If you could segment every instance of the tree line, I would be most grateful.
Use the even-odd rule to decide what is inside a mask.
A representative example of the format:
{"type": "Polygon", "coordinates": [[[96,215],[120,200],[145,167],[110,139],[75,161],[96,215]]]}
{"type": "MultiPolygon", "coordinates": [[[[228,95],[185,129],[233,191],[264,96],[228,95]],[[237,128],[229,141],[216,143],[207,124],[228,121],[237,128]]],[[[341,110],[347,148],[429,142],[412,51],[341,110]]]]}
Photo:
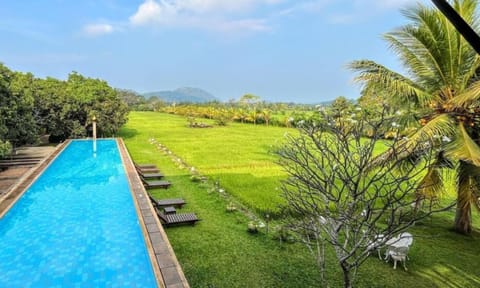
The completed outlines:
{"type": "Polygon", "coordinates": [[[50,77],[43,79],[35,77],[32,73],[25,73],[11,70],[0,62],[0,156],[4,156],[16,147],[27,144],[34,144],[39,142],[40,137],[48,135],[51,142],[59,142],[69,138],[82,138],[91,134],[92,119],[96,117],[98,136],[113,137],[118,130],[127,120],[128,107],[120,98],[116,90],[110,86],[104,80],[89,78],[75,72],[69,74],[67,80],[61,80],[50,77]]]}

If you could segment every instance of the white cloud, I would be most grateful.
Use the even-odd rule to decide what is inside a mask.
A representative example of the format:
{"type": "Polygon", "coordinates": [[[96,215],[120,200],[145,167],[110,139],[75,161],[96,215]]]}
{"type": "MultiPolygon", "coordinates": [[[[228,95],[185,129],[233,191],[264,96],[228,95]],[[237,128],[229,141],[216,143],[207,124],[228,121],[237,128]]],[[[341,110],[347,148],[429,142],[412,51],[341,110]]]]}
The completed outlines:
{"type": "Polygon", "coordinates": [[[197,12],[195,13],[203,13],[215,11],[232,12],[244,11],[252,8],[257,5],[266,4],[276,4],[284,1],[282,0],[184,0],[182,1],[178,0],[174,2],[176,2],[180,9],[184,9],[197,12]]]}
{"type": "Polygon", "coordinates": [[[241,31],[248,31],[259,32],[272,30],[267,24],[265,19],[241,19],[243,20],[225,21],[217,23],[219,25],[211,25],[216,30],[224,32],[241,31]]]}
{"type": "Polygon", "coordinates": [[[177,7],[174,5],[164,1],[162,1],[159,3],[153,0],[147,0],[140,5],[136,13],[129,18],[130,22],[134,25],[148,25],[154,23],[164,23],[172,21],[175,17],[177,13],[177,7]]]}
{"type": "Polygon", "coordinates": [[[85,26],[84,25],[83,32],[88,36],[98,36],[112,33],[114,30],[113,26],[109,24],[89,24],[85,26]]]}
{"type": "Polygon", "coordinates": [[[307,1],[299,1],[295,2],[287,8],[283,8],[283,9],[276,12],[276,16],[287,16],[299,13],[320,13],[324,11],[325,9],[333,0],[311,0],[307,1]]]}
{"type": "Polygon", "coordinates": [[[285,0],[169,0],[145,0],[138,8],[136,12],[129,19],[131,24],[135,26],[165,26],[188,27],[198,28],[210,30],[230,32],[235,30],[252,31],[266,31],[270,29],[266,20],[261,18],[243,17],[239,17],[257,6],[264,5],[275,5],[285,0]]]}
{"type": "Polygon", "coordinates": [[[404,8],[412,4],[414,4],[418,2],[418,0],[374,0],[376,1],[368,0],[357,0],[357,2],[362,3],[364,3],[364,5],[372,5],[385,9],[395,9],[404,8]]]}

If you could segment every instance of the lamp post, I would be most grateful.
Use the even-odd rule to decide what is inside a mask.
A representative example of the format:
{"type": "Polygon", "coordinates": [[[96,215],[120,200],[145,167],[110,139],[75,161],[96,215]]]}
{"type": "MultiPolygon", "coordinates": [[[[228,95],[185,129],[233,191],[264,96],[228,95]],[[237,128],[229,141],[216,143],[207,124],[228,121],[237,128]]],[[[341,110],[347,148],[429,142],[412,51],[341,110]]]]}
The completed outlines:
{"type": "Polygon", "coordinates": [[[96,137],[97,139],[96,130],[96,119],[95,114],[92,118],[93,137],[93,150],[95,154],[96,152],[96,137]]]}
{"type": "Polygon", "coordinates": [[[93,132],[93,140],[96,140],[96,118],[95,114],[92,118],[93,132]]]}

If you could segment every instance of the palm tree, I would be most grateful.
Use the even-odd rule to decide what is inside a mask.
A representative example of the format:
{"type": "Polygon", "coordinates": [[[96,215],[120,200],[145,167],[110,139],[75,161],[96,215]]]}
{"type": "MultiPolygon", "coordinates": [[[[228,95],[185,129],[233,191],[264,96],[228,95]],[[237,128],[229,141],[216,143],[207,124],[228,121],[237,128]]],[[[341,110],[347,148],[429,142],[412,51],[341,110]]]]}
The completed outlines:
{"type": "Polygon", "coordinates": [[[265,109],[262,110],[261,114],[264,120],[265,120],[266,126],[269,126],[269,123],[271,118],[271,114],[272,114],[270,110],[265,108],[265,109]]]}
{"type": "Polygon", "coordinates": [[[259,115],[258,114],[255,108],[254,109],[248,112],[248,115],[245,120],[246,120],[253,123],[255,125],[257,124],[257,120],[259,115]]]}
{"type": "Polygon", "coordinates": [[[241,108],[236,111],[233,117],[234,120],[240,120],[242,124],[243,122],[244,124],[246,117],[247,119],[248,115],[246,111],[243,109],[241,108]]]}
{"type": "MultiPolygon", "coordinates": [[[[356,79],[363,84],[364,92],[380,91],[391,96],[388,100],[390,104],[414,106],[421,116],[419,128],[404,141],[404,145],[413,145],[426,139],[453,139],[451,143],[439,142],[438,164],[423,178],[423,183],[432,183],[436,185],[423,186],[423,192],[431,193],[443,186],[439,170],[446,167],[443,163],[448,159],[457,163],[454,167],[456,175],[457,203],[454,230],[466,234],[471,233],[471,212],[472,206],[480,208],[480,133],[478,129],[480,124],[480,79],[477,74],[480,69],[480,58],[444,16],[435,9],[418,4],[416,6],[404,11],[404,15],[409,19],[411,23],[385,35],[385,39],[400,59],[406,69],[405,75],[393,71],[375,62],[366,60],[356,61],[350,64],[351,69],[358,73],[356,79]]],[[[480,18],[476,13],[477,0],[453,0],[453,8],[478,32],[480,18]]],[[[391,151],[386,151],[387,155],[392,155],[391,151]]]]}

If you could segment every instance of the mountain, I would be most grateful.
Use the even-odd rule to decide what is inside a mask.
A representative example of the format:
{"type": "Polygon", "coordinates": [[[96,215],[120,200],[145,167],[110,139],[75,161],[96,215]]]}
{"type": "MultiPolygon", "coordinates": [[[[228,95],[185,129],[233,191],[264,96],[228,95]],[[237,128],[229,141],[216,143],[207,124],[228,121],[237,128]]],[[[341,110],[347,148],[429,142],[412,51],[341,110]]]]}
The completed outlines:
{"type": "Polygon", "coordinates": [[[201,103],[215,101],[220,101],[216,97],[209,93],[203,90],[198,88],[187,87],[183,87],[172,91],[166,91],[148,92],[141,95],[148,99],[155,96],[161,99],[166,102],[172,103],[173,102],[179,103],[186,102],[197,103],[201,103]]]}

